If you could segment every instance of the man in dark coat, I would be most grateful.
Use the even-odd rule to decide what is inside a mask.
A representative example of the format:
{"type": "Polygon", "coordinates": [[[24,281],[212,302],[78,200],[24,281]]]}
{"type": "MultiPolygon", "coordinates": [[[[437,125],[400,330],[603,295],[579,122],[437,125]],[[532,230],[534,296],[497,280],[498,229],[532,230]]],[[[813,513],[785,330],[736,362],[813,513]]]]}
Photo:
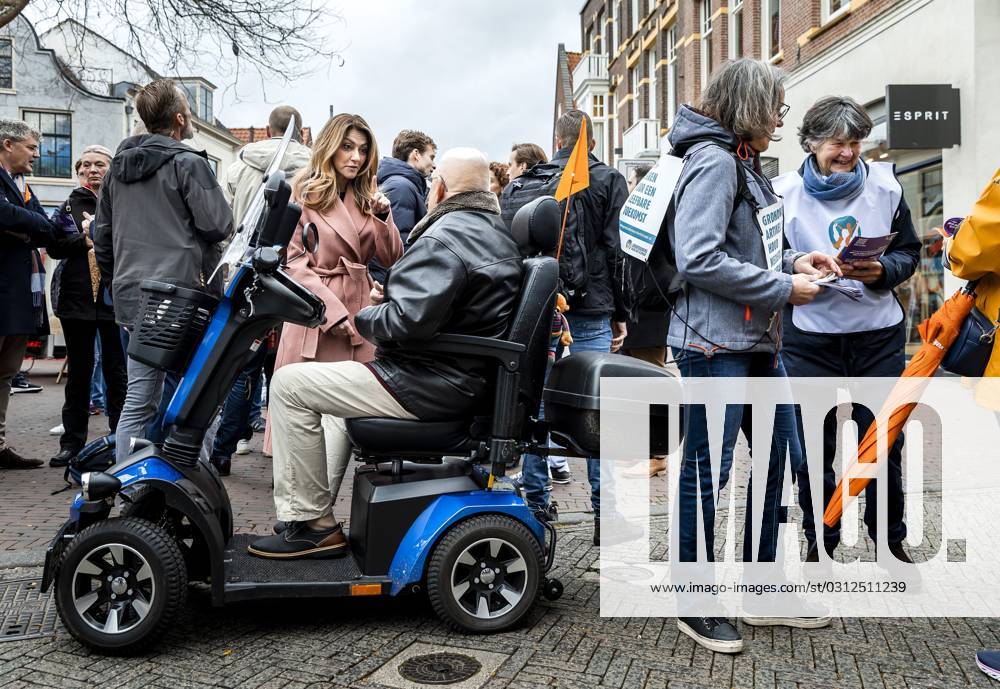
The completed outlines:
{"type": "Polygon", "coordinates": [[[108,283],[99,276],[88,226],[96,212],[98,194],[111,162],[112,153],[102,146],[87,146],[77,164],[83,184],[72,191],[55,216],[56,236],[49,248],[50,256],[62,260],[54,272],[52,286],[53,310],[60,320],[65,338],[69,365],[62,416],[64,431],[60,439],[60,450],[50,461],[50,467],[66,466],[86,444],[88,430],[91,380],[94,367],[95,335],[100,337],[102,351],[101,364],[107,387],[107,405],[109,428],[114,433],[124,401],[127,381],[124,353],[111,302],[108,283]]]}
{"type": "Polygon", "coordinates": [[[40,134],[20,120],[0,120],[0,253],[0,326],[0,469],[18,469],[37,468],[42,461],[20,457],[6,442],[6,415],[10,394],[10,382],[21,366],[30,335],[48,333],[44,294],[44,274],[41,258],[35,248],[47,246],[53,239],[53,226],[24,178],[32,172],[34,160],[40,157],[39,148],[40,134]]]}
{"type": "MultiPolygon", "coordinates": [[[[233,216],[204,152],[195,151],[182,142],[194,135],[193,118],[186,96],[172,80],[158,79],[145,86],[136,97],[136,108],[149,134],[130,137],[121,144],[103,184],[93,234],[97,262],[104,280],[111,282],[116,322],[130,330],[140,319],[141,281],[151,279],[188,288],[219,292],[217,283],[207,283],[222,254],[219,243],[227,238],[233,229],[233,216]]],[[[121,457],[127,455],[133,438],[143,437],[146,424],[156,416],[162,395],[164,372],[127,357],[128,390],[116,431],[116,444],[121,457]]]]}
{"type": "MultiPolygon", "coordinates": [[[[428,189],[426,179],[435,169],[436,146],[433,140],[424,133],[413,130],[402,130],[393,141],[392,157],[381,158],[376,179],[380,189],[390,200],[392,218],[406,247],[410,231],[423,219],[427,212],[426,200],[428,189]]],[[[368,265],[373,279],[381,284],[385,282],[387,269],[374,260],[368,265]]]]}

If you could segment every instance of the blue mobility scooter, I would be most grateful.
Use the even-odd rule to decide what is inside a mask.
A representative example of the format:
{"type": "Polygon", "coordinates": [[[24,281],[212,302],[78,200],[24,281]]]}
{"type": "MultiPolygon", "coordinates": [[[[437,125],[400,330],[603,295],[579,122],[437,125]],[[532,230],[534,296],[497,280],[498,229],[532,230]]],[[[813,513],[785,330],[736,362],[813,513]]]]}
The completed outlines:
{"type": "MultiPolygon", "coordinates": [[[[270,330],[285,321],[315,327],[324,321],[324,303],[283,271],[283,254],[300,216],[283,174],[272,169],[261,186],[255,204],[223,258],[230,270],[222,299],[217,301],[202,291],[151,281],[144,283],[143,315],[130,344],[131,357],[184,375],[165,417],[171,429],[161,446],[139,440],[108,469],[84,474],[66,521],[47,550],[42,591],[52,588],[61,620],[76,639],[103,652],[135,652],[155,641],[185,603],[189,581],[206,583],[214,605],[259,598],[364,596],[395,596],[426,591],[435,611],[453,627],[473,633],[497,632],[517,624],[543,594],[551,600],[561,596],[562,584],[546,575],[554,559],[557,532],[528,509],[520,493],[503,480],[505,468],[526,450],[545,455],[545,430],[571,450],[559,453],[595,456],[599,446],[597,406],[600,375],[663,375],[653,367],[615,355],[575,356],[559,362],[549,381],[564,381],[547,403],[548,423],[538,420],[558,277],[558,261],[546,255],[558,242],[560,211],[551,196],[536,200],[519,211],[511,229],[525,257],[521,293],[505,339],[443,334],[417,346],[459,357],[482,357],[497,363],[487,407],[468,418],[431,422],[376,418],[347,420],[356,459],[364,463],[355,473],[346,557],[328,560],[265,560],[247,554],[247,545],[258,536],[233,533],[233,515],[226,489],[213,467],[199,456],[204,436],[239,372],[270,330]]],[[[315,250],[315,229],[308,226],[302,232],[305,250],[315,250]]]]}

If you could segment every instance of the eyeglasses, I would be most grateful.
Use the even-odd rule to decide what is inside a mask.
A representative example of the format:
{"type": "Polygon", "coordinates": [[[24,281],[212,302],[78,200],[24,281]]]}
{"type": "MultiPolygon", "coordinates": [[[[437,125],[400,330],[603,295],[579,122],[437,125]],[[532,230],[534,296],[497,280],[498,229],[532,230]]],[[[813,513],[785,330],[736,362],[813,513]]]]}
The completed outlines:
{"type": "Polygon", "coordinates": [[[778,114],[779,119],[783,119],[787,115],[790,110],[790,106],[786,104],[782,103],[779,109],[778,114]]]}

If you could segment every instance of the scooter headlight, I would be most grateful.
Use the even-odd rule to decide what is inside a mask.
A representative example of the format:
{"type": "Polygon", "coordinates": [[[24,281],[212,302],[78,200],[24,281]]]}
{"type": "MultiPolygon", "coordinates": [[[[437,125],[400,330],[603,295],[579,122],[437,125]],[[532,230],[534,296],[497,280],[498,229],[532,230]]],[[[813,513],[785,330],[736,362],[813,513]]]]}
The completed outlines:
{"type": "Polygon", "coordinates": [[[121,489],[121,481],[116,477],[99,471],[97,472],[86,472],[81,475],[81,482],[82,494],[85,500],[90,501],[99,500],[114,496],[121,489]]]}

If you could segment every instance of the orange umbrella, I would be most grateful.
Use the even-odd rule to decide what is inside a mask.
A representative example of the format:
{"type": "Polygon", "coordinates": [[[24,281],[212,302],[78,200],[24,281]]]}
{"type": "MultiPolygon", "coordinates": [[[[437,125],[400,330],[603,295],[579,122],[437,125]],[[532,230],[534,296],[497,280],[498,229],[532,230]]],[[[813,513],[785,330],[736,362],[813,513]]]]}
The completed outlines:
{"type": "Polygon", "coordinates": [[[841,518],[844,506],[842,489],[843,481],[848,481],[849,495],[856,498],[872,479],[863,476],[862,463],[869,464],[877,462],[877,428],[882,427],[887,428],[885,448],[891,447],[918,402],[923,391],[943,359],[945,354],[958,337],[962,324],[973,308],[975,295],[968,286],[948,299],[943,306],[917,328],[924,343],[913,357],[858,446],[858,456],[856,462],[849,466],[825,510],[823,523],[830,527],[834,526],[841,518]]]}

